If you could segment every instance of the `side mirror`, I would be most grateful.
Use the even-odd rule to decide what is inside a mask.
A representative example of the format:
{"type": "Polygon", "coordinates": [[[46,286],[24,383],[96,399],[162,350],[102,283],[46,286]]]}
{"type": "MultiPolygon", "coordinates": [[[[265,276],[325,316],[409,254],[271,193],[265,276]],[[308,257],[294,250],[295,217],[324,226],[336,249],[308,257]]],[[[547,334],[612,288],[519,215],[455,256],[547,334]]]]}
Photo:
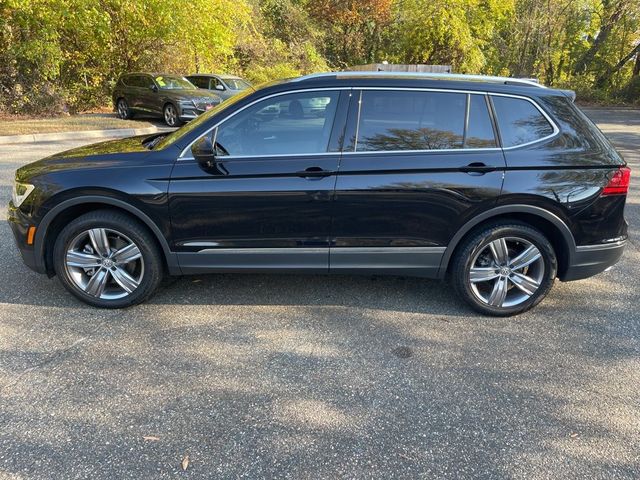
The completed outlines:
{"type": "Polygon", "coordinates": [[[209,167],[215,163],[215,154],[211,135],[205,135],[197,140],[191,147],[191,151],[194,158],[199,163],[204,166],[209,167]]]}
{"type": "Polygon", "coordinates": [[[159,92],[158,91],[158,88],[155,84],[150,87],[150,89],[155,93],[159,92]]]}
{"type": "Polygon", "coordinates": [[[223,91],[225,90],[224,86],[220,84],[217,84],[215,87],[216,90],[223,91]]]}

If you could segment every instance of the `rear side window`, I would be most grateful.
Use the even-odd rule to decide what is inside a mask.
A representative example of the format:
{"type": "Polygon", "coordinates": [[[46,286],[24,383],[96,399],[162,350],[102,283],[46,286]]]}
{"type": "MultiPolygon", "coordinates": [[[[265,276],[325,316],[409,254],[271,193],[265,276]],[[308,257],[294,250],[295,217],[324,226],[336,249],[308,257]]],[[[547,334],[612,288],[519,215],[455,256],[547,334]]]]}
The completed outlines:
{"type": "Polygon", "coordinates": [[[497,147],[493,125],[489,113],[486,96],[480,95],[474,95],[469,95],[469,117],[465,140],[465,148],[493,148],[497,147]]]}
{"type": "Polygon", "coordinates": [[[204,89],[208,89],[209,87],[209,78],[207,77],[187,77],[187,79],[197,87],[200,88],[204,89]]]}
{"type": "Polygon", "coordinates": [[[360,106],[360,113],[356,145],[356,151],[387,151],[432,150],[497,147],[484,95],[470,95],[463,93],[412,91],[363,91],[360,106]]]}
{"type": "Polygon", "coordinates": [[[503,147],[511,147],[521,145],[540,140],[553,134],[554,129],[547,119],[535,105],[529,101],[524,99],[510,97],[492,96],[492,98],[503,147]]]}
{"type": "Polygon", "coordinates": [[[146,84],[149,83],[144,75],[131,75],[124,77],[124,82],[127,86],[134,87],[145,87],[150,86],[146,84]]]}

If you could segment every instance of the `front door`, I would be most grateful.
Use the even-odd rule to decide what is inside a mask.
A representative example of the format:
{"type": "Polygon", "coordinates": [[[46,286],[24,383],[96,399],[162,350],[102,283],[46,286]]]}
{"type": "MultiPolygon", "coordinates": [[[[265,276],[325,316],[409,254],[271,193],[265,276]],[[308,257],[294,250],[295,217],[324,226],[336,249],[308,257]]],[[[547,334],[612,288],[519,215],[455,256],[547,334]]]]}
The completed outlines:
{"type": "Polygon", "coordinates": [[[230,270],[240,271],[270,269],[327,271],[332,198],[340,156],[338,140],[342,138],[349,91],[324,90],[276,95],[252,104],[229,117],[209,133],[217,151],[216,160],[204,165],[188,156],[176,162],[169,188],[169,201],[174,243],[184,273],[230,270]],[[324,105],[324,109],[311,111],[302,107],[311,103],[324,105]]]}
{"type": "Polygon", "coordinates": [[[485,94],[445,91],[372,89],[354,92],[346,136],[351,144],[345,147],[336,186],[330,267],[331,271],[373,272],[436,276],[446,247],[461,224],[496,202],[501,190],[505,161],[498,145],[485,94]]]}

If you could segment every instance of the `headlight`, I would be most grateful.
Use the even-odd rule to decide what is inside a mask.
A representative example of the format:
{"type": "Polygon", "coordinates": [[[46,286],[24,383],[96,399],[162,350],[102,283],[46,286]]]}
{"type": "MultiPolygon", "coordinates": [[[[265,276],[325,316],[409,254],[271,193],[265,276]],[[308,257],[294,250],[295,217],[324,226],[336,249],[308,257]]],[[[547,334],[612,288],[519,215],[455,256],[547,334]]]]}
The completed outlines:
{"type": "Polygon", "coordinates": [[[19,207],[24,202],[34,189],[34,185],[19,182],[15,181],[13,186],[12,195],[12,200],[15,207],[19,207]]]}

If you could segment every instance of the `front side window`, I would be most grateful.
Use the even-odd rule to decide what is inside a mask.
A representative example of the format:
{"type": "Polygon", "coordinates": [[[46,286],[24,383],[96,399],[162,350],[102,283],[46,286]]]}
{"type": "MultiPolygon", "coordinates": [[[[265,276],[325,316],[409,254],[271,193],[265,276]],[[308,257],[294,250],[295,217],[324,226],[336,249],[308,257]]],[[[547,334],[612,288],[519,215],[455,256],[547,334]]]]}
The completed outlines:
{"type": "Polygon", "coordinates": [[[222,82],[217,78],[214,77],[210,79],[210,87],[211,89],[215,89],[219,87],[223,87],[221,88],[224,89],[224,86],[222,82]]]}
{"type": "Polygon", "coordinates": [[[499,129],[503,147],[511,147],[525,144],[539,140],[549,136],[554,133],[554,128],[536,106],[526,99],[509,97],[496,96],[492,96],[492,100],[496,116],[497,124],[499,129]]]}
{"type": "Polygon", "coordinates": [[[226,81],[225,82],[231,90],[243,90],[249,88],[250,86],[248,83],[241,79],[228,78],[224,80],[226,81]]]}
{"type": "Polygon", "coordinates": [[[417,91],[363,91],[361,99],[356,151],[396,151],[419,150],[441,150],[471,148],[496,148],[495,138],[484,95],[458,93],[417,91]]]}
{"type": "Polygon", "coordinates": [[[218,127],[216,135],[216,150],[224,155],[234,156],[312,154],[326,152],[330,137],[339,95],[339,91],[325,91],[281,95],[261,101],[235,115],[218,127]]]}

